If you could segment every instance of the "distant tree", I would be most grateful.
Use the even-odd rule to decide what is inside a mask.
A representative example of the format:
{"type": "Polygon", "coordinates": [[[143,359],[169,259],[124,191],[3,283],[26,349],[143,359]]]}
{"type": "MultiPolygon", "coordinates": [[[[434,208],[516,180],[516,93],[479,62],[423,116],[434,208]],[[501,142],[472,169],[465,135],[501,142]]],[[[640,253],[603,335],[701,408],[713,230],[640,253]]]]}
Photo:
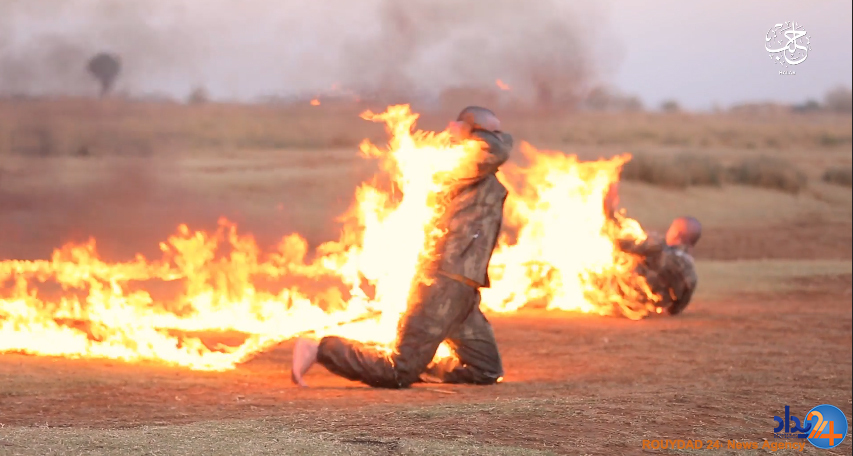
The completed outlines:
{"type": "Polygon", "coordinates": [[[843,87],[838,87],[827,92],[824,98],[824,105],[826,109],[834,112],[850,114],[853,110],[853,94],[850,89],[843,87]]]}
{"type": "Polygon", "coordinates": [[[660,107],[660,111],[667,113],[676,113],[681,111],[680,105],[677,101],[673,100],[667,100],[662,103],[660,107]]]}
{"type": "Polygon", "coordinates": [[[99,53],[89,60],[87,67],[88,71],[98,80],[101,85],[100,97],[104,97],[110,92],[121,69],[121,62],[118,56],[106,53],[99,53]]]}

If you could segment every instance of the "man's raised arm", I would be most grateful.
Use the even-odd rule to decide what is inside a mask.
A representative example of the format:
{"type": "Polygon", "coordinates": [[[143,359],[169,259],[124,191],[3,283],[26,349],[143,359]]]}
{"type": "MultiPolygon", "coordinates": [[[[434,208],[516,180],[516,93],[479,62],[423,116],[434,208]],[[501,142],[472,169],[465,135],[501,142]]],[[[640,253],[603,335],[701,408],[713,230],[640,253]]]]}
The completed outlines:
{"type": "Polygon", "coordinates": [[[646,257],[661,253],[666,244],[662,236],[656,233],[649,233],[647,238],[642,241],[638,242],[632,239],[623,239],[617,240],[617,246],[621,251],[632,254],[646,257]]]}

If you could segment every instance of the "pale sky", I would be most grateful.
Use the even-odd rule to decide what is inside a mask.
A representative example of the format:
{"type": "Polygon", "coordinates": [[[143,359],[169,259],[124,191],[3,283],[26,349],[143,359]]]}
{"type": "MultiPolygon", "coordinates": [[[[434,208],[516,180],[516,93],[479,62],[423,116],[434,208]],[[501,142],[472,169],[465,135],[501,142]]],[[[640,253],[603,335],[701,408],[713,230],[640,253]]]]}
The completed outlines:
{"type": "Polygon", "coordinates": [[[666,99],[674,97],[690,108],[709,108],[715,102],[725,105],[745,100],[766,100],[796,102],[811,98],[820,99],[827,89],[836,85],[851,86],[853,59],[853,9],[849,1],[829,0],[775,0],[771,1],[739,0],[692,1],[670,0],[609,0],[608,11],[612,27],[623,47],[624,57],[612,81],[626,92],[639,94],[648,105],[656,106],[666,99]],[[796,75],[779,75],[781,65],[773,65],[764,49],[765,35],[773,25],[785,21],[795,21],[803,26],[811,38],[812,48],[806,60],[795,68],[796,75]]]}
{"type": "Polygon", "coordinates": [[[125,60],[117,88],[132,93],[162,93],[181,98],[201,84],[216,98],[249,100],[263,95],[293,95],[320,91],[336,82],[355,87],[384,87],[405,78],[416,91],[435,93],[446,87],[461,84],[489,84],[498,77],[523,91],[533,78],[560,73],[552,83],[564,86],[591,77],[640,97],[650,109],[671,98],[691,109],[702,109],[744,101],[798,102],[820,97],[835,85],[851,86],[853,59],[853,24],[851,4],[842,0],[574,0],[238,0],[0,0],[0,93],[95,94],[97,88],[81,63],[99,50],[117,50],[125,60]],[[794,68],[796,75],[778,75],[782,67],[773,64],[764,48],[764,36],[776,23],[795,20],[809,33],[812,48],[806,61],[794,68]]]}

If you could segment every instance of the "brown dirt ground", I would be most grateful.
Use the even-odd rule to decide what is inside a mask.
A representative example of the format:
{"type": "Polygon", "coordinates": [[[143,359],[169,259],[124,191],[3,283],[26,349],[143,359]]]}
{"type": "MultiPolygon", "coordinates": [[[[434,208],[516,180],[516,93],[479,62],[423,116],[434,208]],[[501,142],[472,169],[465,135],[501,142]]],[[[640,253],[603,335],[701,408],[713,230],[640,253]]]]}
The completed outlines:
{"type": "MultiPolygon", "coordinates": [[[[531,312],[492,318],[504,358],[507,381],[495,387],[421,386],[402,391],[376,390],[342,380],[318,368],[308,374],[313,389],[294,388],[288,381],[289,345],[284,345],[229,373],[199,373],[153,366],[131,366],[115,362],[39,358],[17,355],[0,356],[0,422],[4,426],[45,426],[49,428],[123,428],[217,420],[250,419],[272,420],[284,427],[351,438],[367,435],[381,446],[400,438],[470,439],[487,444],[533,448],[568,454],[640,454],[642,438],[674,438],[759,440],[770,437],[774,418],[789,404],[794,414],[803,414],[814,405],[830,402],[851,415],[851,275],[805,279],[796,293],[746,295],[730,299],[696,302],[681,318],[654,318],[639,322],[612,318],[531,312]]],[[[17,443],[8,443],[0,452],[28,452],[17,443]]],[[[848,441],[838,450],[850,452],[848,441]]]]}
{"type": "Polygon", "coordinates": [[[701,259],[726,260],[751,259],[841,259],[848,260],[853,258],[853,233],[848,223],[803,220],[769,227],[709,227],[704,230],[703,237],[696,249],[696,258],[701,259]]]}

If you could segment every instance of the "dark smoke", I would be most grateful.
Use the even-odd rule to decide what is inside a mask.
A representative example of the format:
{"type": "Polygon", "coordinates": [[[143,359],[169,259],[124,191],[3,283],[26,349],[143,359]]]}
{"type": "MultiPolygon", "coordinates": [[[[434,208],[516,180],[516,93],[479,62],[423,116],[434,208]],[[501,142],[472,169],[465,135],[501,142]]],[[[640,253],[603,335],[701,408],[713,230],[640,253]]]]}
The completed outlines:
{"type": "Polygon", "coordinates": [[[511,85],[513,95],[537,100],[542,104],[570,102],[599,79],[614,57],[601,51],[610,40],[601,9],[592,2],[567,2],[563,0],[425,0],[303,1],[245,0],[240,2],[179,0],[149,0],[142,2],[111,0],[6,0],[0,3],[0,93],[58,94],[95,94],[98,88],[80,67],[94,54],[105,49],[121,57],[123,69],[117,90],[138,94],[157,92],[183,98],[195,87],[206,86],[212,98],[250,99],[266,95],[298,95],[322,92],[334,84],[363,94],[380,93],[435,96],[450,87],[473,86],[493,87],[498,78],[511,85]]]}
{"type": "Polygon", "coordinates": [[[601,25],[592,8],[570,8],[560,1],[525,2],[508,0],[463,2],[443,0],[423,0],[402,2],[386,0],[380,3],[379,14],[381,30],[377,37],[357,44],[346,63],[361,78],[360,83],[385,88],[419,89],[436,92],[447,87],[483,84],[493,85],[496,78],[502,79],[523,95],[544,104],[567,101],[584,91],[600,74],[599,56],[594,52],[595,41],[601,38],[601,25]]]}

